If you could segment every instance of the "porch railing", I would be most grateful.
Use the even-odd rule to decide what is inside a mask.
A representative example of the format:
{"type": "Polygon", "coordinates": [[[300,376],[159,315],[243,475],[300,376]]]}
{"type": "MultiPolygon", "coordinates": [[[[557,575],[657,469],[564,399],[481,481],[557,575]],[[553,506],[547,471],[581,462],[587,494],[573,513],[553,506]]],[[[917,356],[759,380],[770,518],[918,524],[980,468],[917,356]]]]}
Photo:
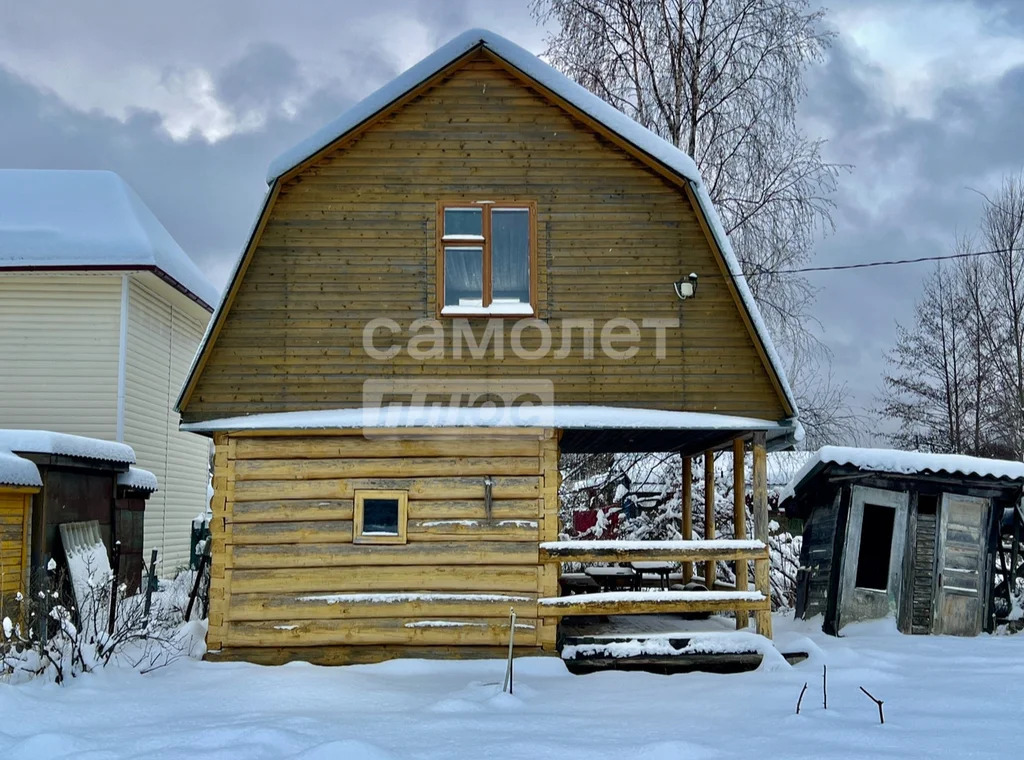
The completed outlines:
{"type": "Polygon", "coordinates": [[[753,562],[755,571],[755,590],[719,591],[632,591],[595,593],[545,598],[537,600],[544,616],[561,617],[572,615],[590,615],[735,611],[754,613],[757,633],[772,638],[769,548],[760,540],[720,539],[714,540],[641,541],[564,541],[546,542],[539,544],[541,563],[660,561],[685,563],[731,561],[737,562],[737,577],[747,575],[747,562],[753,562]]]}

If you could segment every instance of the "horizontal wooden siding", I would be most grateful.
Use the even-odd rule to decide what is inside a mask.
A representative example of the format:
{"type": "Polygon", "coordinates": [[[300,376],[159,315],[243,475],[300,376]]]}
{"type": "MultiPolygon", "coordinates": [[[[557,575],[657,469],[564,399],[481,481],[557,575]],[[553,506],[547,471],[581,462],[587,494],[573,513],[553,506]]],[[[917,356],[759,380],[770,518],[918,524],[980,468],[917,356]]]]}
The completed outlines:
{"type": "MultiPolygon", "coordinates": [[[[250,413],[361,405],[363,382],[370,378],[424,376],[551,379],[557,403],[602,404],[742,414],[773,419],[783,416],[783,408],[731,296],[703,230],[683,190],[610,143],[490,60],[480,57],[283,185],[238,293],[183,416],[187,421],[250,413]],[[455,199],[537,202],[539,317],[551,327],[555,343],[542,360],[522,360],[509,351],[511,320],[505,327],[505,354],[453,360],[452,329],[446,330],[444,358],[413,358],[405,351],[390,360],[374,359],[363,350],[363,328],[371,318],[391,317],[408,333],[414,320],[434,317],[436,309],[436,202],[455,199]],[[653,329],[643,330],[637,354],[623,361],[603,355],[599,331],[610,319],[680,319],[681,327],[668,330],[665,356],[658,358],[653,329]],[[573,328],[571,350],[561,355],[563,319],[595,320],[590,357],[582,331],[573,328]],[[674,294],[671,282],[691,272],[700,274],[698,296],[682,304],[674,294]]],[[[536,329],[523,333],[524,348],[535,348],[540,340],[536,329]]],[[[479,341],[486,322],[470,320],[479,341]]]]}

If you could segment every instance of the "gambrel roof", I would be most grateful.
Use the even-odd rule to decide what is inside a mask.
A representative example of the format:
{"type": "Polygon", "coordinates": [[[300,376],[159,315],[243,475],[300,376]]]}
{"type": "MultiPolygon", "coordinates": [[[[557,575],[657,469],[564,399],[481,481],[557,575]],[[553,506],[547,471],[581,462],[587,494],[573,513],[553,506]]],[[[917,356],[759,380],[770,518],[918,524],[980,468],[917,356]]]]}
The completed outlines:
{"type": "Polygon", "coordinates": [[[695,163],[688,155],[574,82],[527,50],[491,31],[474,29],[460,35],[348,110],[336,119],[276,158],[269,166],[267,180],[270,187],[259,216],[253,226],[248,243],[203,339],[176,405],[180,410],[194,386],[208,345],[214,340],[253,244],[272,204],[276,188],[328,152],[341,141],[401,104],[422,87],[481,50],[485,50],[596,129],[606,133],[617,143],[660,173],[681,182],[694,201],[721,260],[724,277],[731,281],[733,294],[776,388],[795,419],[797,405],[780,357],[745,279],[741,267],[695,163]]]}

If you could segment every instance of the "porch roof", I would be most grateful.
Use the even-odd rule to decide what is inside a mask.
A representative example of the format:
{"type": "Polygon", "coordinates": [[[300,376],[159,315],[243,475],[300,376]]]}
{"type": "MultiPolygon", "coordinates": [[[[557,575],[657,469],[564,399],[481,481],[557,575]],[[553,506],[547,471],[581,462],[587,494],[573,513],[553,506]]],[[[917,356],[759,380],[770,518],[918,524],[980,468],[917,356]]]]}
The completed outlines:
{"type": "Polygon", "coordinates": [[[259,414],[207,420],[181,424],[181,430],[198,433],[286,430],[445,428],[553,428],[563,430],[562,451],[679,451],[693,453],[724,445],[735,438],[762,431],[775,447],[782,448],[802,439],[803,431],[799,423],[792,420],[777,421],[710,413],[592,405],[537,405],[501,408],[485,407],[474,408],[425,406],[364,407],[259,414]]]}

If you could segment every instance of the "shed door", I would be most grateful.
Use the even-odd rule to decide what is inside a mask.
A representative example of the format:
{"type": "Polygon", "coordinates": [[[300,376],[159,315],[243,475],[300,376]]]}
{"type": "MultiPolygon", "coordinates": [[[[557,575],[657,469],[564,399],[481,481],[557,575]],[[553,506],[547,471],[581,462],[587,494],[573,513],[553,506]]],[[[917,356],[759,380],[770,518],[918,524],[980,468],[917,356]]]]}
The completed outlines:
{"type": "Polygon", "coordinates": [[[858,486],[852,486],[851,505],[846,528],[846,536],[839,597],[837,630],[849,622],[882,618],[895,613],[898,606],[902,572],[902,561],[906,535],[908,493],[858,486]]]}
{"type": "Polygon", "coordinates": [[[984,590],[987,537],[986,533],[990,506],[988,499],[944,493],[942,499],[938,564],[939,574],[933,631],[937,633],[965,636],[977,635],[981,631],[986,596],[984,590]]]}

